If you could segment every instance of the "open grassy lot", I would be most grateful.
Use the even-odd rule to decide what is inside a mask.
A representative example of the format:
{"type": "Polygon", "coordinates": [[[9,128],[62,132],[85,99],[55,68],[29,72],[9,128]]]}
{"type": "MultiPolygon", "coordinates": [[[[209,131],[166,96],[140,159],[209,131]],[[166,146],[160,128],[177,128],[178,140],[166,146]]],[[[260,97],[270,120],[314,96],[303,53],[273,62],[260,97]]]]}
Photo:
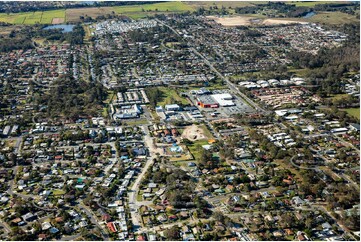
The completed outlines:
{"type": "Polygon", "coordinates": [[[14,24],[38,24],[36,23],[45,24],[51,24],[54,17],[55,18],[64,18],[65,20],[65,10],[51,10],[49,11],[25,12],[23,13],[13,13],[9,14],[5,13],[0,13],[0,22],[4,22],[14,24]]]}
{"type": "Polygon", "coordinates": [[[297,6],[298,7],[313,7],[318,4],[327,4],[331,3],[334,4],[341,3],[339,4],[346,3],[348,2],[336,1],[287,1],[284,3],[289,4],[293,4],[297,6]]]}
{"type": "Polygon", "coordinates": [[[41,18],[42,23],[52,23],[54,18],[63,18],[65,23],[66,19],[65,10],[56,10],[52,11],[44,11],[42,14],[42,20],[41,18]]]}
{"type": "Polygon", "coordinates": [[[174,13],[179,13],[189,11],[194,11],[195,9],[191,6],[182,2],[162,2],[164,3],[147,4],[141,5],[119,6],[113,7],[113,9],[116,13],[125,15],[134,19],[137,19],[145,17],[148,15],[153,15],[157,13],[165,12],[174,13]]]}
{"type": "Polygon", "coordinates": [[[159,87],[160,91],[162,92],[162,96],[161,96],[157,105],[161,105],[163,106],[165,105],[174,103],[174,101],[178,102],[184,105],[185,105],[189,104],[188,100],[185,98],[179,96],[176,90],[169,88],[163,87],[159,87]]]}
{"type": "Polygon", "coordinates": [[[254,6],[255,4],[255,3],[239,1],[198,1],[194,1],[192,2],[184,2],[187,4],[192,7],[196,9],[202,7],[206,9],[210,9],[208,8],[218,6],[216,7],[220,8],[223,6],[226,8],[232,7],[231,8],[241,7],[254,6]]]}
{"type": "Polygon", "coordinates": [[[203,131],[205,136],[209,138],[210,139],[214,138],[210,131],[209,130],[206,126],[206,125],[203,124],[199,126],[203,131]]]}
{"type": "Polygon", "coordinates": [[[298,76],[303,77],[307,75],[310,71],[309,69],[289,69],[288,71],[297,75],[298,76]]]}
{"type": "Polygon", "coordinates": [[[323,24],[336,25],[350,23],[355,23],[359,22],[359,20],[356,16],[340,12],[317,12],[317,14],[309,18],[285,18],[279,19],[277,20],[290,21],[298,21],[314,23],[323,24]]]}
{"type": "Polygon", "coordinates": [[[359,22],[359,19],[355,16],[348,14],[340,12],[318,12],[317,14],[306,20],[309,22],[327,24],[336,24],[355,23],[359,22]]]}
{"type": "Polygon", "coordinates": [[[65,194],[65,191],[57,189],[55,190],[53,190],[53,195],[56,196],[60,196],[65,194]]]}
{"type": "Polygon", "coordinates": [[[343,111],[346,111],[349,115],[354,117],[360,120],[360,108],[350,108],[346,109],[343,109],[343,111]]]}
{"type": "Polygon", "coordinates": [[[146,119],[142,119],[141,118],[137,119],[127,119],[123,121],[124,125],[135,126],[139,125],[148,124],[148,121],[146,119]]]}
{"type": "Polygon", "coordinates": [[[110,14],[112,14],[114,10],[113,7],[93,7],[89,8],[81,8],[69,9],[65,10],[65,15],[67,23],[68,22],[79,22],[80,20],[80,16],[84,16],[82,17],[88,16],[94,18],[95,18],[98,16],[110,14]]]}
{"type": "Polygon", "coordinates": [[[200,141],[196,141],[191,145],[189,145],[187,146],[189,150],[192,154],[194,158],[194,160],[198,161],[200,159],[201,155],[201,153],[200,153],[202,148],[198,146],[206,145],[208,144],[208,140],[198,140],[200,141]]]}

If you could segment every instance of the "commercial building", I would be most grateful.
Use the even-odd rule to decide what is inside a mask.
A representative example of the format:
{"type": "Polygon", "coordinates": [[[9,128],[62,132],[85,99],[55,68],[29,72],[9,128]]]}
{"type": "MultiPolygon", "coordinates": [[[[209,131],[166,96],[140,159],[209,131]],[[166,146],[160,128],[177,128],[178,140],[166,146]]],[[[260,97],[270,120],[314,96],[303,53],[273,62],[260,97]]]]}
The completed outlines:
{"type": "Polygon", "coordinates": [[[180,110],[180,106],[176,104],[172,104],[168,105],[165,105],[165,110],[168,111],[179,111],[180,110]]]}
{"type": "Polygon", "coordinates": [[[231,94],[227,93],[224,93],[220,94],[214,94],[210,96],[219,104],[219,106],[225,107],[229,106],[233,106],[236,104],[233,102],[233,98],[231,94]]]}
{"type": "Polygon", "coordinates": [[[219,106],[220,105],[216,102],[217,101],[213,99],[212,96],[206,95],[201,95],[203,96],[198,96],[197,99],[197,105],[201,106],[203,108],[218,108],[219,106]]]}

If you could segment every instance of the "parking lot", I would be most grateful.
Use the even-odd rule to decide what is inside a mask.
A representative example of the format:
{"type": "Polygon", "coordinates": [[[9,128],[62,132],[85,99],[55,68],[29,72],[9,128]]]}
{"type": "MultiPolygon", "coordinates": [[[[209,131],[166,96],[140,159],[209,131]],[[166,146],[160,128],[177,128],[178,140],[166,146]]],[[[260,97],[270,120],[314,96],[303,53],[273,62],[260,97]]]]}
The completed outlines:
{"type": "MultiPolygon", "coordinates": [[[[203,108],[199,107],[200,110],[204,112],[204,116],[209,120],[213,120],[221,118],[228,118],[236,114],[242,114],[253,113],[255,110],[242,99],[234,94],[230,91],[230,90],[227,89],[223,90],[213,90],[211,94],[215,94],[230,93],[233,97],[234,106],[223,107],[213,108],[203,108]]],[[[196,104],[197,102],[196,98],[191,96],[191,100],[196,104]]]]}

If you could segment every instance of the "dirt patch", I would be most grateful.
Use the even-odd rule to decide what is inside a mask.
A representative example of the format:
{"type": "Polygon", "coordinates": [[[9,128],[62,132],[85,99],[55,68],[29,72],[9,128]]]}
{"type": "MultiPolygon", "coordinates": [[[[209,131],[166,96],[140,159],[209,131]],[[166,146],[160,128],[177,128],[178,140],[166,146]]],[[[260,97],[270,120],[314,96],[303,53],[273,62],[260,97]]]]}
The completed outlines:
{"type": "Polygon", "coordinates": [[[60,24],[64,23],[65,19],[63,18],[53,18],[52,20],[52,24],[60,24]]]}
{"type": "Polygon", "coordinates": [[[88,16],[94,18],[95,18],[102,15],[113,14],[111,13],[115,10],[111,7],[100,7],[98,8],[87,8],[71,9],[67,9],[66,12],[66,16],[67,22],[79,22],[80,20],[80,16],[86,17],[88,16]]]}
{"type": "Polygon", "coordinates": [[[235,26],[250,25],[252,24],[251,20],[255,18],[249,17],[240,16],[234,17],[224,17],[220,18],[212,16],[207,16],[207,18],[215,20],[218,23],[224,26],[235,26]]]}
{"type": "Polygon", "coordinates": [[[273,19],[265,19],[262,24],[267,25],[273,25],[288,24],[292,24],[296,23],[303,24],[307,24],[307,22],[298,21],[290,20],[273,19]]]}
{"type": "Polygon", "coordinates": [[[196,125],[192,124],[194,125],[189,126],[184,130],[182,134],[182,138],[184,138],[188,139],[192,141],[201,140],[203,140],[209,138],[205,135],[204,130],[196,125]]]}
{"type": "Polygon", "coordinates": [[[298,23],[302,24],[306,24],[307,22],[298,21],[294,20],[272,19],[266,19],[251,17],[245,16],[225,17],[221,17],[207,16],[207,18],[215,20],[218,23],[224,26],[239,26],[260,25],[274,25],[289,24],[298,23]]]}

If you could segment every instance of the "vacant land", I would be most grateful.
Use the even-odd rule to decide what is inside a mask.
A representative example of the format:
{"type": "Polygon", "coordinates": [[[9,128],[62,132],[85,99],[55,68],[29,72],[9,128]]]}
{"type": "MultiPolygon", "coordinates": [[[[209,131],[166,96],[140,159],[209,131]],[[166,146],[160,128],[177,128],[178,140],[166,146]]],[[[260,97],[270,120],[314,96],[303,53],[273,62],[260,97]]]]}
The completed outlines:
{"type": "Polygon", "coordinates": [[[287,4],[293,4],[297,6],[298,7],[314,7],[315,5],[322,4],[330,4],[328,3],[337,4],[343,4],[348,2],[344,1],[346,2],[338,1],[291,1],[289,2],[284,2],[287,4]]]}
{"type": "Polygon", "coordinates": [[[63,18],[53,18],[52,23],[53,24],[60,24],[65,22],[65,19],[63,18]]]}
{"type": "Polygon", "coordinates": [[[203,149],[203,148],[199,146],[206,145],[208,144],[208,141],[206,140],[200,140],[202,141],[197,141],[192,144],[187,146],[189,150],[192,154],[194,158],[194,160],[198,160],[197,161],[201,158],[201,149],[203,149]]]}
{"type": "Polygon", "coordinates": [[[8,14],[6,13],[0,13],[0,22],[5,22],[13,24],[51,24],[53,20],[53,18],[63,18],[65,21],[65,10],[53,10],[49,11],[39,11],[35,12],[15,13],[8,14]]]}
{"type": "Polygon", "coordinates": [[[65,11],[66,15],[66,21],[69,22],[79,22],[81,16],[95,18],[102,15],[113,14],[114,10],[112,7],[93,7],[91,8],[86,8],[72,9],[68,9],[65,11]]]}
{"type": "Polygon", "coordinates": [[[208,16],[208,18],[213,19],[218,23],[219,23],[224,26],[237,26],[258,25],[278,25],[282,24],[299,23],[304,24],[308,22],[297,20],[298,19],[293,20],[283,19],[272,19],[268,18],[264,19],[247,16],[224,17],[220,17],[208,16]]]}
{"type": "Polygon", "coordinates": [[[185,138],[192,141],[202,140],[211,138],[212,136],[206,127],[204,125],[202,126],[204,127],[193,124],[194,125],[189,126],[185,129],[184,130],[182,134],[182,138],[185,138]],[[208,133],[206,132],[207,130],[208,132],[208,133]]]}
{"type": "Polygon", "coordinates": [[[306,21],[315,23],[330,24],[340,24],[351,23],[355,23],[359,22],[359,19],[355,16],[348,14],[340,12],[318,12],[317,14],[308,19],[305,19],[306,21]]]}
{"type": "Polygon", "coordinates": [[[168,104],[172,104],[175,102],[185,105],[189,104],[188,100],[186,98],[180,97],[175,89],[173,89],[165,87],[159,87],[159,90],[162,92],[162,96],[161,96],[157,105],[159,105],[163,106],[168,104]]]}
{"type": "Polygon", "coordinates": [[[349,115],[354,117],[360,120],[360,108],[347,108],[349,109],[344,109],[344,111],[346,111],[349,115]]]}
{"type": "Polygon", "coordinates": [[[134,19],[145,17],[148,15],[152,15],[163,12],[175,13],[179,13],[189,11],[194,11],[194,8],[182,2],[162,2],[164,3],[146,4],[142,5],[120,6],[114,7],[113,9],[116,13],[125,15],[134,19]]]}
{"type": "Polygon", "coordinates": [[[218,23],[224,26],[235,26],[252,25],[251,20],[252,20],[255,18],[242,16],[230,17],[221,17],[223,18],[211,16],[207,16],[207,18],[215,20],[218,23]]]}
{"type": "Polygon", "coordinates": [[[43,21],[40,23],[48,23],[59,24],[65,22],[66,19],[65,10],[56,10],[52,11],[45,11],[42,13],[42,17],[41,21],[43,21]],[[54,21],[55,19],[55,23],[53,23],[54,21]]]}
{"type": "Polygon", "coordinates": [[[81,16],[86,17],[88,16],[94,18],[104,15],[111,14],[123,14],[135,19],[145,17],[148,15],[153,15],[157,13],[178,13],[195,10],[195,8],[182,2],[164,2],[161,3],[138,5],[121,6],[111,7],[96,7],[72,9],[66,9],[33,12],[15,13],[10,14],[4,13],[0,13],[0,22],[4,22],[14,24],[37,24],[35,23],[44,24],[55,24],[67,22],[79,22],[81,16]]]}
{"type": "Polygon", "coordinates": [[[298,23],[302,24],[306,24],[308,22],[303,21],[293,20],[274,19],[266,19],[261,23],[264,25],[274,25],[287,24],[298,23]]]}
{"type": "Polygon", "coordinates": [[[192,2],[184,2],[187,4],[192,7],[196,9],[202,7],[206,9],[210,9],[208,8],[217,6],[217,8],[222,8],[222,6],[226,8],[232,8],[241,7],[254,6],[255,4],[250,2],[236,1],[216,1],[218,2],[210,1],[196,1],[192,2]]]}

